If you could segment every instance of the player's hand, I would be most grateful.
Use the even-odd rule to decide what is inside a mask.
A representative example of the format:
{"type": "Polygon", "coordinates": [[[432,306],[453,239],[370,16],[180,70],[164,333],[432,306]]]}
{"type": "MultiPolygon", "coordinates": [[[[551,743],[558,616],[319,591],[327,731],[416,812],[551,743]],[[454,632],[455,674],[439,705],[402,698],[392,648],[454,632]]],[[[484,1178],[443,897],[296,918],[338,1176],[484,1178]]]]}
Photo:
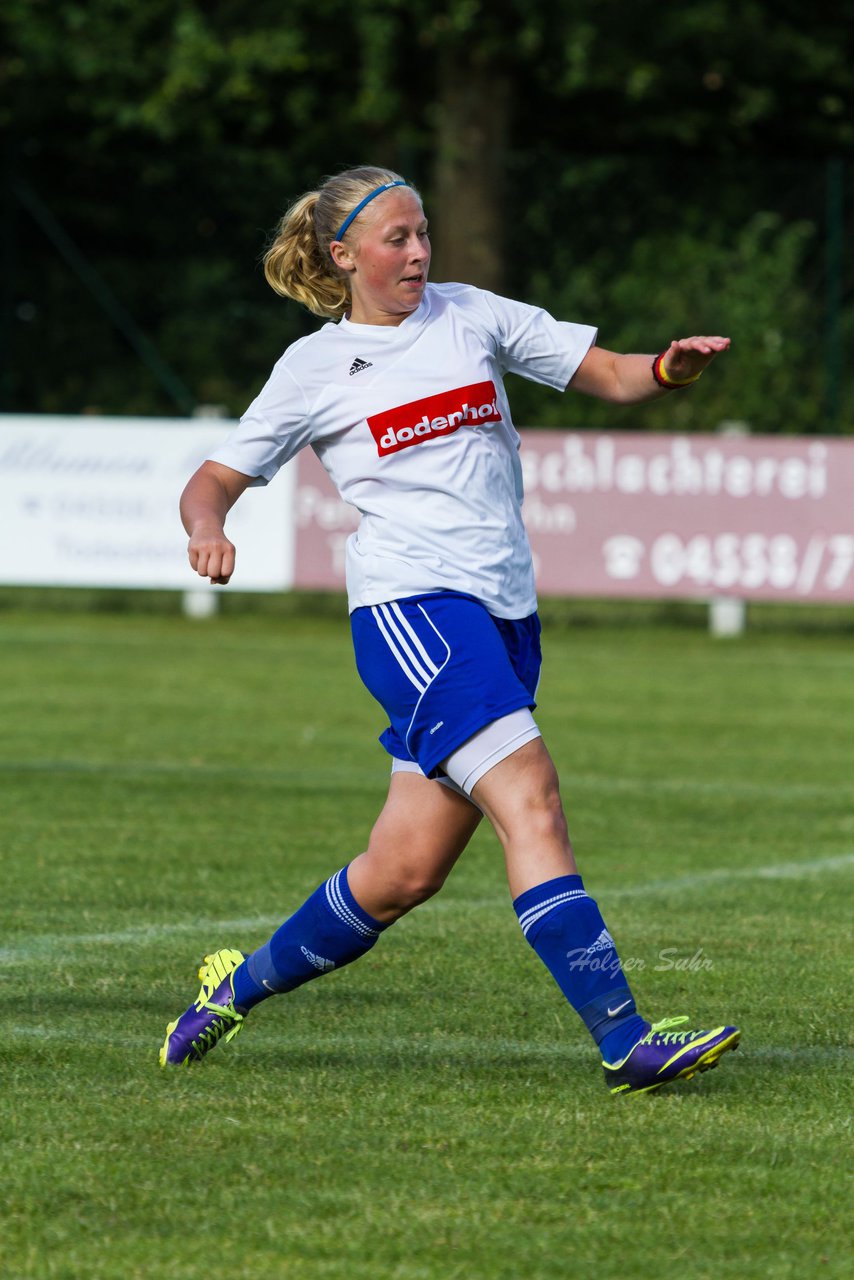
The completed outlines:
{"type": "Polygon", "coordinates": [[[188,554],[191,567],[202,577],[208,578],[213,585],[224,585],[228,583],[235,567],[235,548],[221,529],[202,528],[193,530],[188,547],[188,554]]]}
{"type": "Polygon", "coordinates": [[[672,341],[663,358],[663,368],[668,377],[677,382],[687,380],[699,375],[716,356],[730,347],[731,341],[729,337],[715,336],[696,336],[672,341]]]}

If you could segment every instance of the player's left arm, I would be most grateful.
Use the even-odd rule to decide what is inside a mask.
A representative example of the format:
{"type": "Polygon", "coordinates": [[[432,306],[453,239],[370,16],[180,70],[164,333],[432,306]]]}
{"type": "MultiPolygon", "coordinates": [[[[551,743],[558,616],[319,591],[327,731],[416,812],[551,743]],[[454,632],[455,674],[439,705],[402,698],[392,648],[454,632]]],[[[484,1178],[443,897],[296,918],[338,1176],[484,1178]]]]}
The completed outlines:
{"type": "Polygon", "coordinates": [[[662,381],[658,381],[653,371],[654,355],[619,354],[592,346],[569,383],[568,387],[599,399],[621,404],[634,404],[668,395],[671,388],[666,383],[690,385],[716,356],[730,347],[730,338],[718,336],[695,336],[672,341],[661,357],[658,373],[662,381]]]}

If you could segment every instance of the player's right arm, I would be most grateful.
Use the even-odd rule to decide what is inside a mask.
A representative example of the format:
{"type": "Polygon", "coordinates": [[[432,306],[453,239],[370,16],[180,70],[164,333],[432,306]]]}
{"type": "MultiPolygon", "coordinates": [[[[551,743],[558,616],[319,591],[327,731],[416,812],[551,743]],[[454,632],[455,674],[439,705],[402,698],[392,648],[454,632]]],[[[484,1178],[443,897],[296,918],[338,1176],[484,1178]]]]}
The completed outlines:
{"type": "Polygon", "coordinates": [[[230,580],[235,565],[235,547],[225,535],[224,524],[228,512],[251,482],[251,477],[211,460],[204,462],[191,478],[181,496],[180,505],[181,518],[189,538],[188,553],[191,566],[200,576],[209,578],[212,583],[224,585],[230,580]]]}

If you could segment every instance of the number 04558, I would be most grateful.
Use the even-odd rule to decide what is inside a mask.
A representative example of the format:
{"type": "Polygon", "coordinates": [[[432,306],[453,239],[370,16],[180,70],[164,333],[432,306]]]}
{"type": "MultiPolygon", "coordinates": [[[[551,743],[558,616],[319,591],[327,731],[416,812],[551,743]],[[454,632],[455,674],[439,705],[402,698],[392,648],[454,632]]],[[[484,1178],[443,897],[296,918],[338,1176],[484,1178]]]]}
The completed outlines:
{"type": "Polygon", "coordinates": [[[825,590],[841,590],[848,580],[854,566],[854,535],[813,536],[802,546],[790,535],[737,534],[695,535],[687,539],[669,533],[657,536],[650,549],[650,569],[655,580],[663,586],[674,586],[683,581],[719,589],[742,588],[746,590],[770,587],[806,596],[819,582],[825,590]]]}

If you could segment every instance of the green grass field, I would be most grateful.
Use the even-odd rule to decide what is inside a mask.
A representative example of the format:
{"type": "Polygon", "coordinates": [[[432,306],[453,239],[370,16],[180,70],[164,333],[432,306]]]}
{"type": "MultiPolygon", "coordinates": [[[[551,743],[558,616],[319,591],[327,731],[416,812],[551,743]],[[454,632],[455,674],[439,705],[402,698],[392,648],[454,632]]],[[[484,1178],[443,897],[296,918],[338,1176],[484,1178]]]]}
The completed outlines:
{"type": "Polygon", "coordinates": [[[557,761],[580,866],[617,938],[642,1009],[657,1017],[687,1013],[698,1026],[733,1020],[744,1028],[742,1048],[715,1071],[663,1094],[615,1101],[606,1093],[593,1046],[517,929],[494,837],[481,830],[441,895],[393,928],[363,962],[259,1008],[241,1037],[191,1072],[162,1073],[156,1062],[166,1023],[194,997],[200,956],[218,945],[256,946],[316,885],[362,847],[385,790],[388,763],[375,740],[383,722],[355,675],[344,616],[226,616],[202,623],[142,612],[119,615],[6,610],[0,614],[0,844],[3,867],[3,1143],[0,1276],[18,1278],[298,1280],[595,1280],[844,1277],[852,1275],[850,1189],[843,1178],[851,1147],[851,887],[854,870],[854,656],[850,634],[770,631],[715,643],[699,627],[549,626],[539,720],[557,761]]]}

